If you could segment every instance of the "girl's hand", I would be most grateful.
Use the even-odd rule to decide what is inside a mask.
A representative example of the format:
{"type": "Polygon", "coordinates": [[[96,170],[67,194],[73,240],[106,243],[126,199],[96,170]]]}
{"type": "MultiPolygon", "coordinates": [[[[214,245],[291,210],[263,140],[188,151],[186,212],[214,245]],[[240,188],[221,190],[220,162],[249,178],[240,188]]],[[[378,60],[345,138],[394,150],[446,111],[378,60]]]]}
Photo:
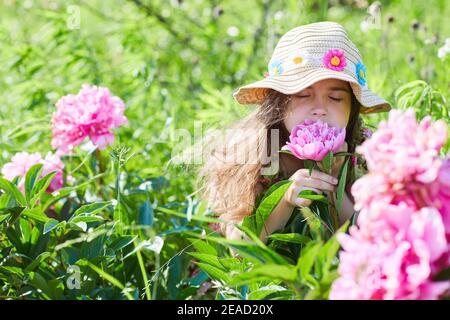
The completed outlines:
{"type": "Polygon", "coordinates": [[[336,190],[337,179],[325,173],[321,172],[317,170],[312,170],[310,177],[308,169],[298,169],[289,179],[293,182],[285,193],[283,199],[289,204],[294,207],[298,206],[300,207],[309,206],[312,202],[312,200],[300,198],[298,196],[299,193],[304,190],[311,190],[315,192],[320,195],[323,192],[335,192],[336,190]]]}

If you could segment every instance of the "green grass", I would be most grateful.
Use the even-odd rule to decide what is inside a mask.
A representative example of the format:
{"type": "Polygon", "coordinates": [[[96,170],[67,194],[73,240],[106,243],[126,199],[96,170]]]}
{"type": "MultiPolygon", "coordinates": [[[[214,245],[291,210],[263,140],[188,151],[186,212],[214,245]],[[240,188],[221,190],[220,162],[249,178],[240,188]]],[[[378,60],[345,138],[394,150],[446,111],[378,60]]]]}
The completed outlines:
{"type": "MultiPolygon", "coordinates": [[[[436,53],[450,35],[450,6],[446,0],[414,1],[382,1],[380,27],[364,33],[359,26],[367,15],[367,8],[359,8],[356,1],[151,1],[73,1],[70,5],[65,1],[10,1],[0,1],[0,166],[9,161],[14,152],[22,151],[46,153],[51,150],[50,120],[57,100],[64,95],[77,92],[83,83],[105,86],[125,101],[129,124],[116,130],[116,143],[97,157],[81,151],[75,156],[64,158],[67,170],[76,178],[76,186],[52,200],[43,194],[40,201],[26,208],[7,192],[0,196],[0,289],[0,298],[25,299],[147,299],[262,298],[266,297],[307,298],[326,298],[328,285],[335,275],[335,265],[331,258],[336,242],[314,240],[305,251],[303,260],[320,251],[321,259],[291,268],[295,274],[286,273],[287,279],[267,280],[267,274],[290,262],[263,246],[222,242],[206,225],[211,221],[205,204],[195,198],[193,184],[195,171],[181,166],[168,165],[173,150],[178,144],[177,129],[186,129],[194,135],[194,121],[202,121],[203,128],[228,124],[248,113],[252,107],[238,105],[232,98],[233,88],[262,78],[274,46],[281,35],[297,25],[324,20],[337,21],[345,27],[363,56],[370,88],[398,107],[414,106],[421,118],[426,114],[449,122],[449,57],[441,61],[436,53]],[[96,213],[101,219],[83,224],[69,223],[76,210],[89,202],[87,195],[95,195],[100,200],[117,200],[118,204],[106,206],[96,213]],[[68,289],[69,266],[79,266],[81,288],[68,289]],[[42,217],[45,202],[50,200],[58,226],[42,217]],[[198,288],[209,279],[207,273],[214,279],[214,287],[204,295],[197,294],[198,288]],[[149,244],[157,235],[165,239],[161,252],[155,252],[149,244]],[[230,247],[247,256],[242,264],[228,253],[230,247]],[[244,273],[250,266],[256,266],[251,283],[244,273]],[[196,275],[191,275],[199,260],[206,266],[196,275]],[[424,80],[411,85],[408,91],[398,91],[400,87],[417,80],[424,80]],[[196,240],[204,230],[209,235],[208,242],[196,240]],[[226,31],[234,25],[240,32],[231,37],[226,31]],[[187,252],[203,252],[202,259],[195,259],[187,252]],[[229,273],[239,275],[231,284],[227,284],[229,273]],[[258,269],[259,264],[268,264],[269,269],[258,269]],[[414,22],[420,23],[417,30],[411,28],[414,22]],[[283,291],[272,289],[280,285],[285,286],[283,291]],[[54,228],[44,234],[45,226],[54,228]],[[187,218],[187,212],[192,212],[192,220],[187,218]],[[315,269],[316,278],[308,275],[315,269]]],[[[387,114],[364,116],[365,123],[375,128],[387,114]]]]}

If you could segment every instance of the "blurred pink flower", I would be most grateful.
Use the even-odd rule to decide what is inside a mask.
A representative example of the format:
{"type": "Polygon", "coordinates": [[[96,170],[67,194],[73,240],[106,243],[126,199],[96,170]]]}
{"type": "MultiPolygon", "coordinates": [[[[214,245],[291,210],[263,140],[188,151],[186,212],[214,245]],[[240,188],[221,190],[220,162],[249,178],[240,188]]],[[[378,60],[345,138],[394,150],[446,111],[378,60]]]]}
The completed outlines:
{"type": "Polygon", "coordinates": [[[434,208],[424,208],[418,212],[414,212],[407,205],[403,204],[399,206],[390,206],[384,211],[386,220],[374,221],[374,229],[369,223],[359,228],[353,225],[350,229],[350,235],[339,234],[338,239],[344,250],[340,255],[340,264],[338,270],[341,276],[333,283],[329,299],[437,299],[450,288],[450,283],[443,281],[434,283],[431,279],[439,269],[436,264],[440,262],[440,258],[446,253],[447,247],[441,215],[434,208]]]}
{"type": "Polygon", "coordinates": [[[41,163],[43,164],[43,168],[41,176],[42,177],[54,171],[57,171],[57,173],[51,182],[46,192],[52,192],[63,187],[63,173],[64,165],[58,156],[49,152],[44,159],[40,153],[36,153],[18,152],[11,158],[11,162],[4,165],[1,172],[5,179],[12,181],[16,177],[20,177],[18,186],[23,192],[24,188],[25,178],[26,174],[31,167],[36,164],[41,163]]]}
{"type": "Polygon", "coordinates": [[[335,299],[436,299],[449,294],[450,281],[431,281],[435,274],[450,266],[449,224],[450,200],[450,159],[440,159],[439,152],[447,138],[447,126],[441,121],[432,124],[429,116],[417,124],[414,110],[410,109],[403,113],[395,110],[390,112],[389,120],[380,124],[380,128],[356,151],[363,153],[368,165],[369,173],[356,181],[351,190],[355,200],[355,210],[359,211],[357,226],[350,227],[350,235],[338,234],[338,239],[344,250],[340,254],[339,278],[333,283],[330,298],[335,299]]]}
{"type": "Polygon", "coordinates": [[[107,88],[87,85],[85,84],[77,95],[70,94],[62,97],[56,103],[57,109],[52,118],[52,147],[58,149],[59,153],[69,153],[74,147],[78,145],[88,136],[99,149],[104,149],[108,145],[113,143],[114,139],[111,129],[116,128],[128,122],[123,113],[125,108],[124,103],[119,97],[111,96],[110,92],[107,88]]]}
{"type": "Polygon", "coordinates": [[[320,120],[316,121],[307,119],[303,124],[294,127],[290,135],[290,141],[281,149],[291,151],[294,155],[300,159],[306,159],[320,161],[324,158],[329,151],[336,153],[344,142],[346,133],[345,128],[341,129],[336,127],[332,127],[320,120]]]}
{"type": "Polygon", "coordinates": [[[412,180],[425,183],[428,183],[436,179],[442,160],[438,157],[439,151],[446,141],[447,137],[447,125],[441,120],[431,124],[431,117],[426,117],[418,124],[416,120],[414,109],[409,109],[403,113],[398,110],[391,110],[389,116],[389,120],[381,122],[378,129],[372,136],[356,149],[357,152],[363,154],[366,160],[369,171],[376,172],[382,174],[392,183],[401,182],[406,183],[412,180]]]}

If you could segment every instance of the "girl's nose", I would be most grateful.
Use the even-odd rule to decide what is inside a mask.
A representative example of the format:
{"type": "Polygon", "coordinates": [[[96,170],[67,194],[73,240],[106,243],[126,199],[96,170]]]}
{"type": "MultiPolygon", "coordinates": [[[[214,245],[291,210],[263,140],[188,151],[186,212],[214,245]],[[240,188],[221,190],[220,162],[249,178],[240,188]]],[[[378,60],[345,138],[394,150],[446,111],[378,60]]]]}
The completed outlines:
{"type": "Polygon", "coordinates": [[[320,106],[318,106],[313,108],[312,113],[315,116],[322,117],[326,115],[327,113],[324,107],[320,106]]]}

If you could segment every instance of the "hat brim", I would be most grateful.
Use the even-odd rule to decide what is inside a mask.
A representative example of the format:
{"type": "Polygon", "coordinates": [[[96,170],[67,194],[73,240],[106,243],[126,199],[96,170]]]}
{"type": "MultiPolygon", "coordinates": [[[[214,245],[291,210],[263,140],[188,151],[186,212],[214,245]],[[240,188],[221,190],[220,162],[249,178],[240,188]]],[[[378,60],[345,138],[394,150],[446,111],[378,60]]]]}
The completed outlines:
{"type": "Polygon", "coordinates": [[[344,72],[340,72],[323,68],[324,69],[315,69],[305,70],[292,74],[285,74],[278,76],[271,76],[259,81],[241,87],[236,90],[233,95],[237,102],[241,104],[259,104],[264,100],[268,92],[268,89],[272,89],[287,95],[294,94],[310,86],[319,81],[327,79],[337,79],[349,82],[355,96],[362,106],[360,112],[364,114],[371,113],[388,111],[392,108],[388,102],[367,88],[367,86],[362,86],[351,76],[344,72]]]}

